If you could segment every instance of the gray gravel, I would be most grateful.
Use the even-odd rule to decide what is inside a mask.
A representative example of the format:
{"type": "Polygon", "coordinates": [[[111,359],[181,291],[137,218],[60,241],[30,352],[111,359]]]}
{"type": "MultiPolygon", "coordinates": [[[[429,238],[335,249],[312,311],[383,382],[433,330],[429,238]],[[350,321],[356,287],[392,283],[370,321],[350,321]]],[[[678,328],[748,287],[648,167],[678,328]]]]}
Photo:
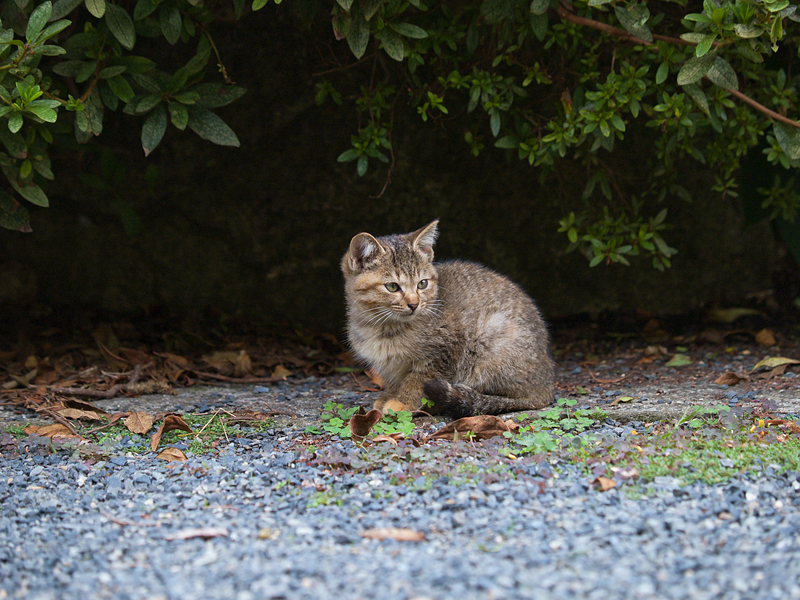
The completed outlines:
{"type": "MultiPolygon", "coordinates": [[[[125,442],[109,447],[109,458],[95,463],[68,449],[50,454],[44,446],[22,444],[12,458],[8,438],[0,468],[0,599],[152,599],[373,598],[379,599],[594,598],[753,598],[783,600],[800,597],[800,476],[796,473],[775,474],[769,465],[761,473],[717,485],[694,484],[683,487],[670,477],[647,484],[629,482],[604,493],[591,488],[588,477],[570,465],[499,458],[495,450],[454,452],[448,443],[416,450],[414,462],[387,445],[364,454],[350,442],[334,442],[314,460],[298,451],[300,431],[284,429],[249,437],[219,448],[217,453],[166,465],[151,454],[126,456],[125,442]],[[421,542],[364,539],[362,531],[386,527],[408,528],[426,535],[421,542]],[[227,537],[168,539],[189,528],[225,528],[227,537]]],[[[611,425],[595,434],[612,434],[611,425]]]]}

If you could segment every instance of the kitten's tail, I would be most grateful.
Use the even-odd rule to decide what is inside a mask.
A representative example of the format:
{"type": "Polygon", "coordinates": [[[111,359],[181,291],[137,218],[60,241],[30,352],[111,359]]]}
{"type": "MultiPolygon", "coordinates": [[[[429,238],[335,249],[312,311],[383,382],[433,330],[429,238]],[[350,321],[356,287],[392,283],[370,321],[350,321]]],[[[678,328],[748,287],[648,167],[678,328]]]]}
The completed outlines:
{"type": "Polygon", "coordinates": [[[443,379],[434,379],[426,382],[423,389],[425,398],[434,403],[431,412],[435,414],[442,413],[448,414],[457,418],[485,414],[495,415],[524,410],[540,409],[552,403],[554,398],[553,388],[544,386],[535,389],[529,397],[523,398],[513,398],[483,394],[465,385],[458,384],[452,385],[443,379]]]}

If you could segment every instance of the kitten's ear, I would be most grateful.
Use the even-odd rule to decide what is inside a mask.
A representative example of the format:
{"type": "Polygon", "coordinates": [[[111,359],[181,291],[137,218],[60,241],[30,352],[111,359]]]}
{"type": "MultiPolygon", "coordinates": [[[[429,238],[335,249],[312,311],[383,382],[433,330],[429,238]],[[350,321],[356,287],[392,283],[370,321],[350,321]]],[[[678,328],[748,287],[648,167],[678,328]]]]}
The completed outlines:
{"type": "Polygon", "coordinates": [[[377,240],[371,235],[367,233],[360,233],[352,238],[349,249],[344,262],[352,272],[358,272],[364,269],[378,258],[385,251],[377,240]]]}
{"type": "Polygon", "coordinates": [[[437,219],[410,235],[413,247],[419,250],[428,256],[429,260],[433,261],[433,246],[438,235],[438,219],[437,219]]]}

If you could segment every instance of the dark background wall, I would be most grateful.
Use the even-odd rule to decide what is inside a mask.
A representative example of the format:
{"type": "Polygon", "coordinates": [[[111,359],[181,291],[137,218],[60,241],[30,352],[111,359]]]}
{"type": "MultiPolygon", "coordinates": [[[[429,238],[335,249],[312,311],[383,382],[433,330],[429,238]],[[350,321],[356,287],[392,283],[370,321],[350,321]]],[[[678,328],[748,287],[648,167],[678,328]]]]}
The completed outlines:
{"type": "MultiPolygon", "coordinates": [[[[710,177],[700,172],[686,172],[685,181],[695,192],[695,202],[667,204],[673,229],[665,236],[679,251],[670,270],[663,274],[646,265],[589,268],[586,260],[576,253],[565,255],[566,237],[556,232],[558,222],[583,190],[575,166],[565,165],[556,181],[542,186],[536,169],[489,146],[478,159],[470,155],[457,119],[433,127],[420,121],[412,109],[398,111],[394,136],[395,162],[386,194],[376,200],[388,170],[372,168],[365,178],[356,177],[354,165],[335,162],[358,125],[353,111],[330,104],[314,105],[314,73],[319,51],[287,11],[250,15],[245,26],[233,22],[217,25],[214,32],[232,78],[250,90],[243,98],[219,112],[242,140],[239,149],[221,148],[171,128],[161,146],[146,160],[139,146],[139,121],[122,114],[108,115],[103,136],[78,152],[63,150],[53,155],[58,179],[49,189],[51,209],[32,209],[32,235],[0,230],[0,303],[19,306],[72,304],[131,314],[161,304],[179,311],[212,305],[227,313],[245,315],[267,324],[284,320],[339,331],[343,317],[342,286],[338,263],[352,235],[365,230],[378,235],[415,229],[437,217],[441,218],[438,257],[475,259],[514,277],[537,299],[548,317],[618,308],[640,308],[662,313],[680,313],[714,301],[733,301],[769,287],[776,257],[776,245],[766,223],[743,227],[739,206],[710,192],[710,177]]],[[[635,139],[627,151],[631,169],[636,167],[635,139]]]]}

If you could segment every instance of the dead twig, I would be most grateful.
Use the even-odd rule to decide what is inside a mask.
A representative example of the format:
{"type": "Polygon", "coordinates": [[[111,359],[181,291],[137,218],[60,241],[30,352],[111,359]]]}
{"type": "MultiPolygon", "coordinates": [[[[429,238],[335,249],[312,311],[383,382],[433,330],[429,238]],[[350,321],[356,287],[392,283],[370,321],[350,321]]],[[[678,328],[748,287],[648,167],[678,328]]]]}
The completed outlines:
{"type": "Polygon", "coordinates": [[[161,523],[154,523],[134,522],[118,519],[103,510],[99,510],[100,514],[116,524],[123,526],[131,526],[152,527],[161,525],[161,523]]]}
{"type": "Polygon", "coordinates": [[[106,399],[115,397],[118,393],[123,393],[137,382],[143,370],[152,366],[152,362],[145,365],[138,364],[133,368],[128,382],[124,384],[115,384],[107,390],[96,390],[85,388],[65,388],[51,387],[50,390],[56,393],[64,395],[86,396],[106,399]]]}
{"type": "Polygon", "coordinates": [[[362,389],[372,392],[376,392],[380,391],[380,388],[370,388],[366,386],[365,386],[359,382],[354,373],[351,372],[350,374],[356,384],[357,385],[362,389]]]}
{"type": "Polygon", "coordinates": [[[595,382],[605,384],[609,384],[618,383],[622,381],[634,373],[631,371],[620,378],[607,380],[598,378],[592,371],[587,369],[591,377],[595,382]]]}

